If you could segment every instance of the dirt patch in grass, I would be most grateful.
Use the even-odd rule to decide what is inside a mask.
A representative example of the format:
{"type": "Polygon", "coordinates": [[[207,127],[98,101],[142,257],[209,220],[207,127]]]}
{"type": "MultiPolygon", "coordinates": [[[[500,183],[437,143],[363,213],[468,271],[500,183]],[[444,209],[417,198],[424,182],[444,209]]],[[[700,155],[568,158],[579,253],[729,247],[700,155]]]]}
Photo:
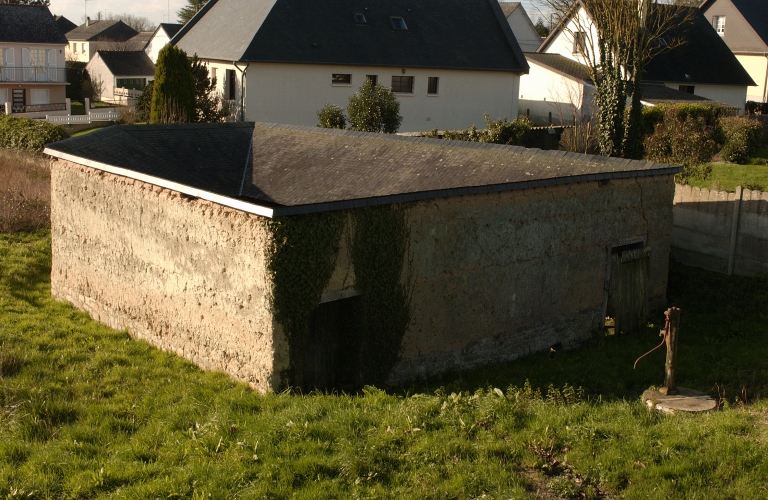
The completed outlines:
{"type": "Polygon", "coordinates": [[[48,160],[40,156],[13,151],[1,150],[0,155],[0,232],[33,231],[50,225],[50,165],[48,160]]]}

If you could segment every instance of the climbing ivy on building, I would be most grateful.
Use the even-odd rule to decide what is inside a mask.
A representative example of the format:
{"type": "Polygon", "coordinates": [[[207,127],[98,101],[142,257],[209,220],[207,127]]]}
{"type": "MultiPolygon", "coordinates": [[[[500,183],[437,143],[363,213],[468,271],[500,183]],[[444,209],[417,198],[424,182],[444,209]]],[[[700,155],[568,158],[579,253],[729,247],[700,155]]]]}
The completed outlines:
{"type": "Polygon", "coordinates": [[[330,279],[335,268],[339,245],[346,217],[345,213],[331,212],[327,213],[272,219],[266,225],[272,236],[266,251],[268,270],[273,283],[272,306],[275,318],[282,326],[289,344],[290,363],[288,376],[292,385],[302,386],[304,350],[309,332],[312,314],[319,304],[323,291],[330,279]]]}
{"type": "Polygon", "coordinates": [[[360,371],[364,383],[383,383],[398,358],[403,338],[411,319],[411,299],[412,285],[409,249],[410,229],[405,208],[396,204],[358,209],[352,212],[347,244],[355,276],[355,288],[360,293],[361,307],[359,318],[360,371]]]}

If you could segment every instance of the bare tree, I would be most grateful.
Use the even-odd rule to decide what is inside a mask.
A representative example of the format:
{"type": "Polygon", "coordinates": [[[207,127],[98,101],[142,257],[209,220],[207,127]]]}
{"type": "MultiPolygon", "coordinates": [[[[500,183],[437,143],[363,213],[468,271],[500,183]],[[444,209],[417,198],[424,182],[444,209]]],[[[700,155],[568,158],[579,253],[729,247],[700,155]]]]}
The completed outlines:
{"type": "Polygon", "coordinates": [[[694,19],[695,11],[685,3],[690,0],[667,3],[657,0],[539,0],[545,10],[552,12],[561,20],[555,31],[559,30],[573,43],[574,49],[588,69],[589,74],[595,85],[595,102],[597,109],[597,141],[600,154],[610,156],[638,157],[643,149],[640,126],[643,71],[647,63],[658,54],[686,44],[685,31],[694,19]],[[626,98],[631,97],[630,112],[625,116],[626,98]]]}
{"type": "Polygon", "coordinates": [[[116,14],[108,13],[107,20],[119,20],[139,32],[154,31],[158,26],[148,18],[143,16],[136,16],[131,14],[125,13],[116,14]]]}

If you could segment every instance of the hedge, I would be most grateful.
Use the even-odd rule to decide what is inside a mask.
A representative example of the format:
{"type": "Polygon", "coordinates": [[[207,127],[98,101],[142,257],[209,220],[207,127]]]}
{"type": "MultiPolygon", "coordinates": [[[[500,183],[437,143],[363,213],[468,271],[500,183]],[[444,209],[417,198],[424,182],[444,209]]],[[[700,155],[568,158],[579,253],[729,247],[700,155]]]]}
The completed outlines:
{"type": "Polygon", "coordinates": [[[755,120],[741,117],[728,117],[721,120],[722,134],[724,138],[724,143],[721,153],[722,158],[727,161],[742,164],[748,163],[751,156],[755,154],[761,147],[763,138],[763,130],[762,125],[755,120]]]}
{"type": "Polygon", "coordinates": [[[0,115],[0,148],[23,150],[37,152],[42,152],[46,144],[56,142],[67,138],[67,134],[61,126],[54,125],[42,120],[36,120],[20,117],[0,115]]]}

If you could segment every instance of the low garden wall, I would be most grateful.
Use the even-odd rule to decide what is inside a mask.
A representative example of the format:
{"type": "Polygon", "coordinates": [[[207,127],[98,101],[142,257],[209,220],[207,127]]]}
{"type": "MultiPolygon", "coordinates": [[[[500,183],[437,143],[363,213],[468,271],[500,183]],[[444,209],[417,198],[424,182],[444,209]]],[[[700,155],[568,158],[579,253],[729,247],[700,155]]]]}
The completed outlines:
{"type": "Polygon", "coordinates": [[[683,264],[700,267],[723,273],[750,276],[768,272],[768,193],[739,188],[734,193],[698,188],[685,185],[676,185],[673,213],[672,248],[672,257],[683,264]]]}

